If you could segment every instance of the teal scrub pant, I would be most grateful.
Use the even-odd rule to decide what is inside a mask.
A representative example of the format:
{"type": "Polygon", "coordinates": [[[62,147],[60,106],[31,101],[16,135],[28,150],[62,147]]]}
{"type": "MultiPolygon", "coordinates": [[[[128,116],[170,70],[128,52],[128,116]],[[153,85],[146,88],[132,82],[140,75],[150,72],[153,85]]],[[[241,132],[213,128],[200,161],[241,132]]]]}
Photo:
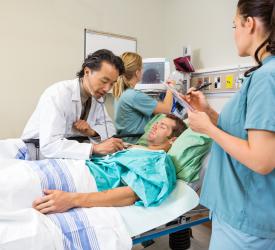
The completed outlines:
{"type": "Polygon", "coordinates": [[[209,250],[275,250],[275,239],[262,238],[250,235],[233,228],[229,225],[218,218],[213,213],[212,218],[212,233],[210,243],[209,250]]]}

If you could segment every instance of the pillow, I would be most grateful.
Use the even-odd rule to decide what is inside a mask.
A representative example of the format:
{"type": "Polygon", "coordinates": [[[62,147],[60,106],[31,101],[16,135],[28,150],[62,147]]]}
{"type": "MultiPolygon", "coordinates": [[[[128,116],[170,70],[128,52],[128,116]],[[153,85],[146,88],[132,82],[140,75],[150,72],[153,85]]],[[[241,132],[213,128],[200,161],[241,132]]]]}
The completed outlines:
{"type": "MultiPolygon", "coordinates": [[[[179,136],[173,144],[168,153],[172,159],[176,168],[177,178],[189,183],[195,181],[199,179],[199,175],[202,164],[201,164],[204,158],[209,151],[211,144],[211,139],[207,136],[203,134],[197,133],[188,128],[179,136]]],[[[151,119],[145,127],[145,132],[143,136],[138,140],[137,144],[147,146],[147,137],[150,130],[153,124],[161,119],[166,116],[163,114],[158,114],[151,119]]]]}
{"type": "Polygon", "coordinates": [[[189,183],[199,180],[199,174],[202,166],[202,162],[207,153],[209,152],[212,140],[207,136],[203,134],[197,133],[188,128],[177,138],[168,152],[172,159],[176,168],[176,172],[177,178],[189,183]]]}

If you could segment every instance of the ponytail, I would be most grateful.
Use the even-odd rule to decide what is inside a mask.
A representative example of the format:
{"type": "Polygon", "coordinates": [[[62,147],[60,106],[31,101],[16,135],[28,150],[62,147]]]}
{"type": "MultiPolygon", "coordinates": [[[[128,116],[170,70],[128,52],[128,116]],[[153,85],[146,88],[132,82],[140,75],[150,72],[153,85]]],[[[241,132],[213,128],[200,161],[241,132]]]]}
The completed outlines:
{"type": "Polygon", "coordinates": [[[267,51],[271,53],[273,55],[275,55],[275,0],[273,0],[273,7],[270,23],[270,25],[271,29],[270,27],[271,32],[268,40],[267,51]]]}
{"type": "Polygon", "coordinates": [[[125,70],[126,71],[122,74],[124,75],[119,76],[116,82],[113,87],[113,96],[117,99],[119,99],[123,92],[127,89],[132,87],[130,83],[130,82],[136,74],[137,70],[141,70],[142,68],[142,60],[141,56],[136,53],[130,52],[126,52],[121,55],[121,58],[124,64],[125,70]]]}
{"type": "Polygon", "coordinates": [[[117,99],[119,99],[123,92],[130,87],[130,85],[125,76],[124,75],[120,75],[115,83],[113,87],[113,96],[117,99]]]}

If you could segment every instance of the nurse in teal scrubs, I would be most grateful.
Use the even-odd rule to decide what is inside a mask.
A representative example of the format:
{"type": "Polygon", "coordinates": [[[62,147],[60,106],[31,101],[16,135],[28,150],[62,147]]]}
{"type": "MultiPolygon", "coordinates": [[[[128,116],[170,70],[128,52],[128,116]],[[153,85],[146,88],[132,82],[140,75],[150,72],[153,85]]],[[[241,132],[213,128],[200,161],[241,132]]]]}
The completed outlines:
{"type": "MultiPolygon", "coordinates": [[[[147,124],[154,114],[164,113],[165,114],[169,114],[172,108],[173,98],[171,91],[167,91],[166,95],[163,101],[158,101],[146,94],[138,90],[134,89],[135,85],[141,80],[142,72],[142,59],[140,55],[130,52],[124,52],[121,57],[124,63],[125,73],[119,77],[113,88],[113,94],[116,99],[115,112],[115,126],[118,134],[143,134],[145,125],[147,124]]],[[[139,138],[127,137],[129,138],[122,138],[126,141],[134,144],[139,138]]]]}
{"type": "Polygon", "coordinates": [[[195,131],[206,134],[211,137],[214,141],[201,195],[201,204],[209,208],[212,215],[212,233],[210,245],[210,250],[233,250],[254,249],[275,250],[275,244],[275,104],[275,0],[239,0],[234,23],[235,42],[240,56],[253,56],[258,65],[246,72],[242,88],[225,106],[220,114],[216,113],[208,104],[203,94],[198,91],[192,91],[190,95],[184,97],[196,110],[188,113],[189,117],[190,127],[195,131]]]}

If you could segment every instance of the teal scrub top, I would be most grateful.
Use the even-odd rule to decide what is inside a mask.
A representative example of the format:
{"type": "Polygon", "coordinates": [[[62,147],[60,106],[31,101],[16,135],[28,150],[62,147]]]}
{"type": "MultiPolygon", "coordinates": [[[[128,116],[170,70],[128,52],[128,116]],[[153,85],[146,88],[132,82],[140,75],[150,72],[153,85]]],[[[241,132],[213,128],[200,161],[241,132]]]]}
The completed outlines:
{"type": "Polygon", "coordinates": [[[159,205],[171,192],[174,188],[176,183],[176,177],[175,168],[171,159],[163,150],[156,151],[137,149],[128,149],[130,150],[125,150],[103,157],[93,157],[90,161],[86,161],[86,164],[94,177],[99,191],[102,191],[123,186],[129,186],[136,194],[141,199],[135,203],[146,207],[159,205]]]}
{"type": "MultiPolygon", "coordinates": [[[[130,88],[125,90],[122,94],[118,100],[115,105],[115,126],[118,134],[140,134],[144,133],[144,127],[149,121],[152,117],[154,111],[157,105],[157,101],[151,97],[141,91],[130,88]]],[[[139,138],[123,138],[123,140],[134,144],[139,138]]]]}
{"type": "MultiPolygon", "coordinates": [[[[211,154],[201,193],[201,204],[209,208],[216,216],[235,228],[245,233],[259,237],[268,238],[275,238],[275,170],[266,175],[259,174],[251,170],[226,153],[217,143],[213,142],[211,154]]],[[[218,127],[232,135],[247,140],[248,138],[248,129],[266,130],[275,132],[275,56],[270,56],[263,61],[263,66],[246,78],[241,89],[224,107],[219,117],[218,123],[218,127]]]]}

